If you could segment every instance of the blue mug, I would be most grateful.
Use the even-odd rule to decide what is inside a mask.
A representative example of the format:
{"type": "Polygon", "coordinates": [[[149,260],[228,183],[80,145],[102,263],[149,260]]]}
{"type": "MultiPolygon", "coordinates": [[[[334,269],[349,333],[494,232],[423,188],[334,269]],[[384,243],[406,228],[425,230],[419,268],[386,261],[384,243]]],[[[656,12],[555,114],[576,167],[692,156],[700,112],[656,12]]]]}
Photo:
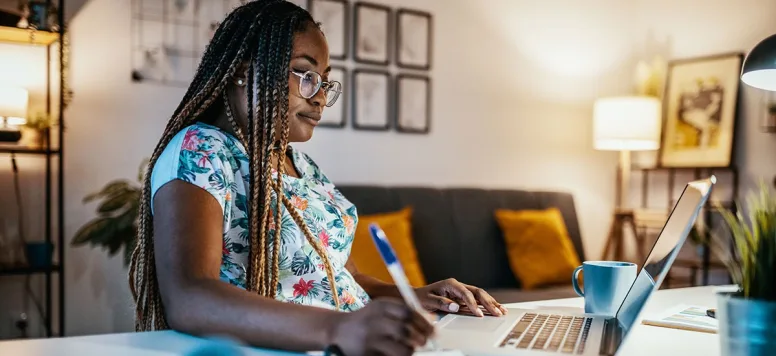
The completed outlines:
{"type": "Polygon", "coordinates": [[[629,262],[609,261],[587,261],[575,269],[572,275],[572,282],[574,289],[579,296],[584,297],[585,303],[585,312],[595,314],[612,316],[616,314],[618,309],[633,283],[637,273],[637,265],[629,262]],[[584,291],[579,287],[578,276],[581,271],[583,273],[584,283],[584,291]]]}

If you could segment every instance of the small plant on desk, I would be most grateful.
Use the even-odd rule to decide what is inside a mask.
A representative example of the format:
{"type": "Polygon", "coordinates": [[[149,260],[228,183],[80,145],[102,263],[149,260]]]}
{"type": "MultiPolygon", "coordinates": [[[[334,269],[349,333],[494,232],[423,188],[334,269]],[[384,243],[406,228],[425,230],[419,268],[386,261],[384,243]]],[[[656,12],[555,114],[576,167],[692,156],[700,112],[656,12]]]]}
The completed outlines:
{"type": "Polygon", "coordinates": [[[776,317],[776,263],[776,199],[767,185],[761,182],[759,194],[751,194],[747,205],[748,219],[737,208],[737,214],[718,206],[733,237],[733,248],[719,238],[714,238],[719,245],[716,251],[731,251],[722,258],[738,287],[737,291],[718,294],[717,316],[719,320],[719,333],[723,355],[763,355],[776,350],[776,317]]]}
{"type": "Polygon", "coordinates": [[[138,227],[138,211],[142,188],[142,180],[147,162],[144,161],[139,170],[136,183],[123,179],[111,181],[99,191],[88,195],[82,200],[85,204],[98,199],[102,200],[97,209],[98,216],[81,227],[76,233],[71,243],[74,247],[88,244],[93,246],[101,246],[108,251],[109,256],[114,256],[124,247],[124,266],[128,265],[132,253],[135,247],[136,235],[138,227]]]}

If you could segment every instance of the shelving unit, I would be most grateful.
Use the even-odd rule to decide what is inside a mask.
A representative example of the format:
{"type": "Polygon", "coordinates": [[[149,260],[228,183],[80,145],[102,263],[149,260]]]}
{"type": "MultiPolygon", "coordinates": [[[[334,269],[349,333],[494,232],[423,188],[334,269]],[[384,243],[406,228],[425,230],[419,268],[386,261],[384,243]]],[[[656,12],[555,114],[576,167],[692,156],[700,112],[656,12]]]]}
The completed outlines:
{"type": "Polygon", "coordinates": [[[65,335],[65,288],[64,267],[65,263],[64,214],[64,173],[63,158],[65,121],[64,112],[70,95],[66,85],[67,75],[67,42],[63,0],[48,0],[46,5],[50,8],[53,4],[57,11],[56,15],[58,26],[58,32],[0,26],[0,43],[24,46],[42,47],[45,51],[46,67],[41,69],[46,71],[46,93],[45,112],[52,120],[52,127],[58,127],[55,133],[50,130],[44,131],[46,136],[46,147],[31,147],[4,144],[0,145],[0,157],[18,156],[20,160],[34,157],[43,158],[45,187],[43,210],[39,215],[44,218],[43,225],[43,236],[26,236],[31,241],[44,241],[53,245],[55,253],[51,264],[43,267],[33,267],[25,265],[0,269],[0,277],[44,275],[45,280],[43,295],[37,297],[43,300],[42,320],[45,329],[46,337],[65,335]],[[58,44],[58,62],[59,77],[57,81],[52,80],[52,53],[54,44],[58,44]],[[53,328],[54,282],[57,287],[56,299],[57,307],[57,329],[53,328]],[[50,147],[55,134],[57,138],[57,147],[50,147]],[[51,92],[58,87],[56,96],[51,92]],[[56,105],[56,113],[52,114],[54,105],[56,105]],[[56,232],[52,231],[52,226],[56,226],[56,232]],[[55,186],[57,194],[52,193],[55,186]]]}
{"type": "MultiPolygon", "coordinates": [[[[675,204],[679,196],[675,196],[676,176],[678,172],[693,173],[693,179],[700,179],[712,175],[719,175],[717,181],[718,186],[727,184],[730,188],[731,196],[727,199],[715,199],[713,192],[711,197],[706,203],[702,211],[702,223],[705,227],[703,239],[710,241],[714,215],[720,212],[713,204],[717,202],[725,209],[729,209],[735,212],[736,207],[735,203],[738,198],[739,173],[736,167],[732,165],[728,167],[636,167],[632,169],[641,173],[641,190],[640,205],[642,209],[650,209],[648,204],[650,185],[650,174],[658,172],[667,172],[667,213],[675,204]]],[[[701,259],[696,259],[679,256],[673,264],[674,268],[686,268],[690,270],[691,285],[695,284],[697,273],[701,272],[701,285],[709,285],[709,274],[711,269],[725,269],[724,264],[714,260],[708,244],[703,244],[701,250],[701,259]]],[[[637,226],[642,234],[648,234],[648,228],[643,226],[637,226]]],[[[666,284],[670,286],[671,280],[670,275],[666,279],[666,284]]]]}

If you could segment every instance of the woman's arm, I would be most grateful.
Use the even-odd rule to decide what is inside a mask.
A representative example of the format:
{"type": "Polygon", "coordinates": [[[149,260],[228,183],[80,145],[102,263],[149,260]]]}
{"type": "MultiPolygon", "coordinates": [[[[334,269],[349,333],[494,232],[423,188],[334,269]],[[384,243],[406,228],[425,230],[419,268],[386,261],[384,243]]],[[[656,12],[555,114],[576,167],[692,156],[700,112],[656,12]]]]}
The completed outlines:
{"type": "Polygon", "coordinates": [[[397,287],[393,284],[384,282],[373,277],[360,273],[352,259],[350,257],[346,264],[346,269],[350,272],[354,279],[364,290],[371,298],[388,297],[402,299],[401,295],[397,287]]]}
{"type": "Polygon", "coordinates": [[[168,323],[173,329],[196,335],[226,335],[254,345],[299,351],[322,350],[332,339],[331,332],[340,318],[344,314],[324,309],[285,303],[260,296],[219,280],[219,273],[222,260],[222,211],[216,199],[201,188],[179,180],[173,180],[159,189],[154,198],[154,239],[156,270],[161,294],[168,323]]]}
{"type": "MultiPolygon", "coordinates": [[[[454,279],[448,279],[415,289],[420,301],[428,311],[440,311],[456,313],[462,308],[468,309],[478,316],[484,316],[478,305],[483,305],[490,314],[500,316],[508,312],[494,298],[481,288],[464,284],[454,279]]],[[[387,297],[402,298],[398,288],[393,284],[387,283],[373,277],[360,273],[351,258],[345,266],[357,281],[371,298],[387,297]]]]}
{"type": "Polygon", "coordinates": [[[343,313],[315,307],[285,303],[260,296],[219,280],[223,244],[222,229],[222,211],[215,198],[200,187],[175,179],[159,189],[154,198],[154,238],[156,273],[168,324],[175,330],[199,336],[224,336],[237,339],[252,346],[301,352],[322,349],[332,344],[337,345],[348,355],[372,354],[395,355],[411,355],[415,347],[424,345],[434,329],[429,321],[400,303],[377,299],[361,310],[350,313],[343,313]]]}

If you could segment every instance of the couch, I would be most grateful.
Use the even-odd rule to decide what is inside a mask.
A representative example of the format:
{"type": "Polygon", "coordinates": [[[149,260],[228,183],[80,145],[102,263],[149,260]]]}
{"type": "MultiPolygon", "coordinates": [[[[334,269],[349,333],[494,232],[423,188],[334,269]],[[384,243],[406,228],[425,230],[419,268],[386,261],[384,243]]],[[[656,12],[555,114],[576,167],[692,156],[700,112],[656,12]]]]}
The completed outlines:
{"type": "Polygon", "coordinates": [[[571,194],[562,192],[460,188],[388,187],[382,186],[344,185],[337,188],[357,206],[359,215],[393,212],[408,206],[413,207],[412,232],[420,264],[428,283],[452,277],[464,283],[475,285],[486,290],[500,302],[505,303],[562,298],[577,296],[571,286],[571,275],[567,284],[546,286],[531,290],[523,290],[510,267],[500,229],[494,218],[494,210],[498,208],[513,209],[538,209],[556,207],[561,211],[567,228],[580,261],[585,261],[585,256],[574,201],[571,194]]]}

